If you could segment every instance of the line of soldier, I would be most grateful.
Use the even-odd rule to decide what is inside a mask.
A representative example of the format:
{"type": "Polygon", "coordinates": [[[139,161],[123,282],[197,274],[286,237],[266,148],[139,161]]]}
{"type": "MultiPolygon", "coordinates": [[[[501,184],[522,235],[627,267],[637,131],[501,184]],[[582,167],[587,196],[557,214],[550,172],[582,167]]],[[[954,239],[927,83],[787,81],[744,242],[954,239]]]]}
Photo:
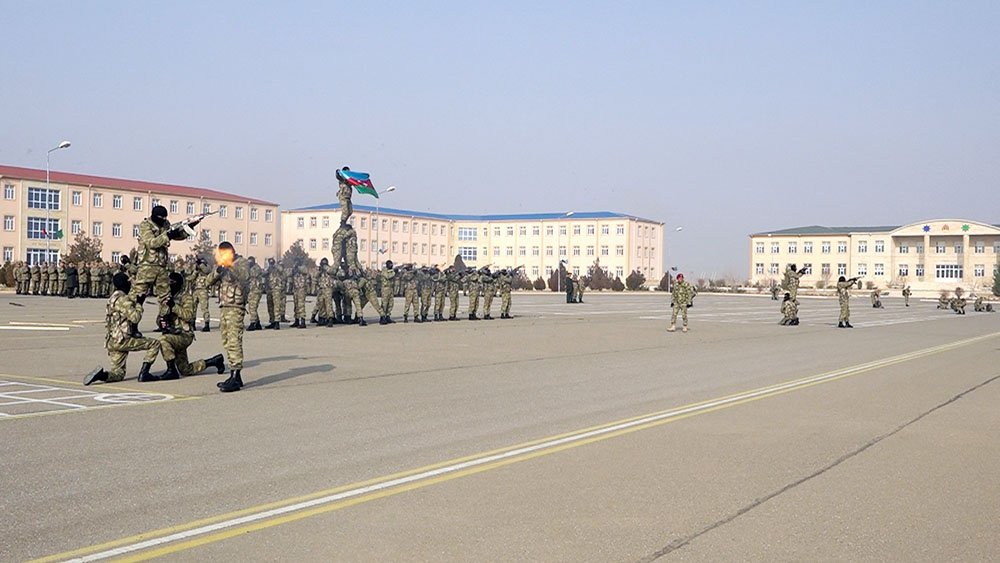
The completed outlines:
{"type": "Polygon", "coordinates": [[[13,269],[16,292],[19,295],[106,298],[113,292],[112,275],[128,266],[128,256],[123,256],[123,265],[116,266],[110,263],[98,261],[84,262],[78,264],[65,261],[59,264],[42,262],[29,266],[24,262],[15,263],[13,269]]]}

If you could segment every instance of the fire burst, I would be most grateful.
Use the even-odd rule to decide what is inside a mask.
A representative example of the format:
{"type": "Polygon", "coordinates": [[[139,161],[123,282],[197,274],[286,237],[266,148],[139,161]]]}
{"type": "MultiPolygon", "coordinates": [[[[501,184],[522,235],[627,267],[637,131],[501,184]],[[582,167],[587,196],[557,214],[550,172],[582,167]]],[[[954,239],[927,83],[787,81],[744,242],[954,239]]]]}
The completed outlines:
{"type": "Polygon", "coordinates": [[[233,250],[227,249],[221,249],[217,248],[214,252],[215,261],[218,266],[222,266],[226,268],[230,267],[233,263],[235,259],[235,254],[233,250]]]}

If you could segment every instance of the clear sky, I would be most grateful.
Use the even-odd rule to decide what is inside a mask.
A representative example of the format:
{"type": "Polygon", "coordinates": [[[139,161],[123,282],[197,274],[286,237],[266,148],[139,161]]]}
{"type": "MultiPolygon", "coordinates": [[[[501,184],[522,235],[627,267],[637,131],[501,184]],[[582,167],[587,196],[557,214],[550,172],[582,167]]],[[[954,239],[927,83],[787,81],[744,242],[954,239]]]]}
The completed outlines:
{"type": "Polygon", "coordinates": [[[948,217],[1000,223],[1000,2],[994,1],[648,1],[250,2],[0,1],[4,35],[0,58],[0,163],[43,168],[47,149],[68,138],[74,147],[53,154],[52,169],[208,187],[269,199],[289,208],[335,201],[334,168],[343,165],[370,172],[377,186],[399,186],[382,200],[386,206],[449,213],[485,213],[604,210],[628,213],[667,223],[666,261],[696,275],[747,277],[748,233],[804,225],[885,225],[948,217]]]}

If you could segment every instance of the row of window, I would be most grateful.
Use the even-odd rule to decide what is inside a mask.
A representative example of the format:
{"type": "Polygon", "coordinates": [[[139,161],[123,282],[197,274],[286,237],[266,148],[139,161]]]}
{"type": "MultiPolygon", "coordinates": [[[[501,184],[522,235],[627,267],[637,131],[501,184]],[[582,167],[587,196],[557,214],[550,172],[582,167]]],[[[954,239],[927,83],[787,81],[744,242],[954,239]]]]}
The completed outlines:
{"type": "MultiPolygon", "coordinates": [[[[952,264],[936,264],[935,269],[935,279],[963,279],[963,265],[952,264]]],[[[986,264],[975,264],[973,268],[973,277],[982,278],[986,276],[986,264]]],[[[875,263],[873,267],[872,275],[878,277],[884,277],[885,273],[884,263],[875,263]]],[[[855,276],[868,276],[868,265],[864,263],[858,263],[855,276]]],[[[909,264],[900,264],[897,271],[899,277],[906,277],[910,275],[909,264]]],[[[767,271],[770,275],[777,275],[782,271],[779,263],[771,263],[767,271]]],[[[914,264],[914,276],[921,278],[925,275],[924,264],[914,264]]],[[[840,262],[837,266],[837,276],[847,276],[847,264],[840,262]]],[[[821,275],[831,275],[831,264],[823,263],[820,271],[821,275]]],[[[755,273],[762,276],[765,272],[765,265],[761,263],[755,263],[755,273]]],[[[811,264],[803,264],[803,268],[811,269],[811,264]]]]}
{"type": "MultiPolygon", "coordinates": [[[[61,220],[38,217],[27,217],[27,238],[34,240],[53,238],[61,228],[61,220]]],[[[103,236],[103,222],[96,221],[91,224],[91,235],[97,237],[103,236]]],[[[5,215],[3,221],[5,231],[15,231],[15,216],[5,215]]],[[[112,223],[110,235],[114,238],[122,238],[123,227],[122,223],[112,223]]],[[[71,224],[70,235],[75,236],[83,231],[83,225],[81,220],[72,220],[71,224]]],[[[258,233],[250,232],[249,243],[252,247],[258,244],[258,233]]],[[[265,232],[264,239],[264,245],[270,247],[273,243],[273,235],[265,232]]],[[[218,234],[218,242],[228,241],[228,231],[220,230],[218,234]]],[[[238,245],[243,243],[243,231],[236,231],[234,241],[238,245]]],[[[140,229],[139,224],[133,224],[132,229],[132,238],[138,238],[140,229]]],[[[211,230],[202,230],[202,236],[211,238],[211,230]]]]}
{"type": "MultiPolygon", "coordinates": [[[[939,241],[934,244],[935,253],[940,254],[947,253],[948,245],[944,242],[939,241]]],[[[974,247],[974,253],[981,254],[985,253],[986,245],[985,241],[976,241],[974,247]]],[[[798,250],[797,242],[787,242],[787,254],[796,254],[798,250]]],[[[882,253],[885,249],[884,241],[874,241],[874,253],[882,253]]],[[[898,247],[898,252],[902,254],[909,254],[910,248],[909,243],[901,242],[898,247]]],[[[802,249],[804,254],[813,253],[813,242],[803,242],[802,249]]],[[[860,241],[858,245],[858,253],[868,253],[868,241],[860,241]]],[[[755,242],[755,254],[763,254],[765,250],[765,242],[755,242]]],[[[955,254],[962,254],[964,250],[962,242],[955,242],[952,246],[955,254]]],[[[826,254],[831,252],[831,242],[821,242],[821,252],[826,254]]],[[[772,254],[780,253],[780,243],[772,241],[770,249],[772,254]]],[[[847,253],[847,242],[838,242],[837,253],[847,253]]],[[[916,254],[924,254],[924,245],[917,242],[914,246],[916,254]]],[[[995,254],[1000,254],[1000,240],[993,241],[993,249],[995,254]]]]}

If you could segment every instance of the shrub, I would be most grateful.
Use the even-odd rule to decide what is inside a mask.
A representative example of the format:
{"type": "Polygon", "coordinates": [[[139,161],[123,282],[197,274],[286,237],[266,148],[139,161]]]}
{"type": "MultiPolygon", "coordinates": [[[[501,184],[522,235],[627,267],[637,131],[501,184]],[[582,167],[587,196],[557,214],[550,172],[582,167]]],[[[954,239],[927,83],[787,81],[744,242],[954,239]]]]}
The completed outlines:
{"type": "Polygon", "coordinates": [[[625,284],[616,276],[611,283],[611,288],[613,291],[620,292],[625,290],[625,284]]]}
{"type": "Polygon", "coordinates": [[[626,288],[633,292],[643,288],[646,281],[645,276],[635,269],[626,277],[625,284],[626,288]]]}

